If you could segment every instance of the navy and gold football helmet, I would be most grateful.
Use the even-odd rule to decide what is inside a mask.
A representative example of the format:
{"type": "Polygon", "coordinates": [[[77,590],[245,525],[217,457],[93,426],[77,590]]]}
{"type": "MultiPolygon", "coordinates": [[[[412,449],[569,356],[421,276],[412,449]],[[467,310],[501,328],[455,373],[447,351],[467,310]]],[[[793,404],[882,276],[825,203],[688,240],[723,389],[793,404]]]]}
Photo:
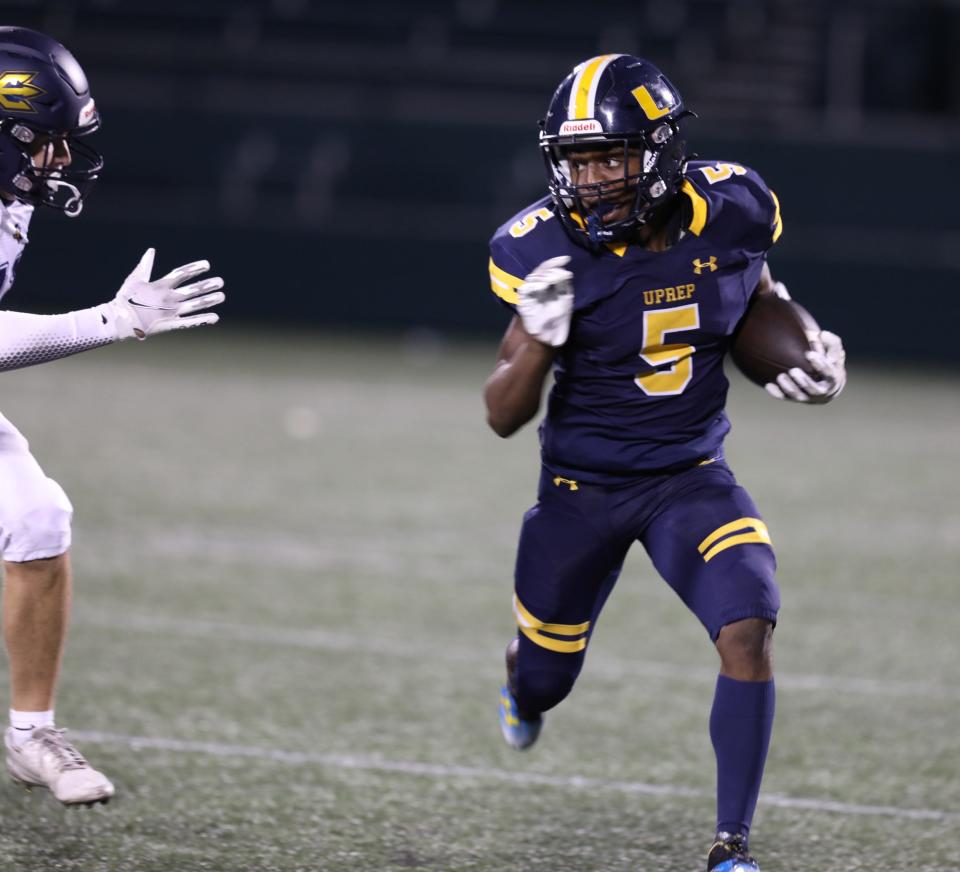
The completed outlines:
{"type": "Polygon", "coordinates": [[[50,206],[72,216],[79,214],[84,200],[98,177],[103,165],[102,157],[93,147],[80,139],[99,128],[100,119],[84,72],[73,56],[57,41],[36,31],[18,27],[0,27],[0,192],[23,202],[50,206]],[[33,157],[39,150],[59,142],[70,150],[70,165],[47,166],[33,157]]]}
{"type": "Polygon", "coordinates": [[[606,54],[582,62],[562,81],[552,97],[545,120],[541,121],[540,146],[548,172],[548,187],[564,224],[573,235],[593,248],[606,242],[628,241],[639,226],[645,223],[654,209],[674,196],[680,187],[686,156],[680,121],[694,114],[686,109],[678,91],[657,67],[643,59],[623,54],[606,54]],[[591,184],[574,184],[569,161],[571,151],[622,150],[623,178],[591,184]],[[627,217],[604,221],[611,211],[610,197],[622,198],[625,188],[635,193],[627,217]],[[630,172],[630,154],[639,172],[630,172]]]}

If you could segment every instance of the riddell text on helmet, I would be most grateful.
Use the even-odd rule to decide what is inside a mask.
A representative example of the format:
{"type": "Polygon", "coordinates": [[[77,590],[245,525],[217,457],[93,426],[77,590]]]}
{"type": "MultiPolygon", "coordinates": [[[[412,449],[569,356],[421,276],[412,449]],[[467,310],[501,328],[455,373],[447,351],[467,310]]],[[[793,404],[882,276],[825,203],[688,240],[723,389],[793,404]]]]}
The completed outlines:
{"type": "Polygon", "coordinates": [[[595,119],[588,119],[584,120],[570,120],[564,121],[560,128],[559,135],[582,133],[602,133],[603,129],[599,121],[595,119]]]}

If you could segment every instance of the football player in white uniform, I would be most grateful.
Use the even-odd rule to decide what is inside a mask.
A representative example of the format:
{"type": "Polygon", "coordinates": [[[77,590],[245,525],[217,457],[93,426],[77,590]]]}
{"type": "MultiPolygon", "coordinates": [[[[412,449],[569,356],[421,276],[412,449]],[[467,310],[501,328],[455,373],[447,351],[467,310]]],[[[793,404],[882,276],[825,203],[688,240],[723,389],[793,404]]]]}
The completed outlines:
{"type": "MultiPolygon", "coordinates": [[[[21,783],[46,787],[65,805],[105,803],[115,791],[108,778],[90,766],[54,723],[54,696],[64,645],[71,594],[70,546],[72,505],[59,485],[45,475],[19,431],[0,414],[0,549],[4,564],[3,632],[10,665],[11,706],[9,727],[4,734],[8,774],[21,783]]],[[[0,297],[10,289],[35,205],[45,205],[75,217],[102,167],[102,158],[82,137],[98,128],[100,120],[83,70],[67,50],[52,38],[24,28],[0,26],[0,297]]],[[[162,332],[215,323],[218,316],[206,310],[224,301],[220,277],[194,280],[210,269],[206,260],[182,266],[160,279],[150,280],[155,250],[150,248],[110,302],[57,316],[0,311],[0,371],[30,366],[129,338],[143,339],[162,332]]]]}

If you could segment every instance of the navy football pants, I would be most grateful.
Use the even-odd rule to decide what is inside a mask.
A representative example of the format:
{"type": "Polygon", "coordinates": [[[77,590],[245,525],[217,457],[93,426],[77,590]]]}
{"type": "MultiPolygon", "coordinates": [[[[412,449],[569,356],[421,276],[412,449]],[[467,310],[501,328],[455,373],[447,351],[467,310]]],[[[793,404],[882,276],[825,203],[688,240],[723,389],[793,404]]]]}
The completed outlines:
{"type": "Polygon", "coordinates": [[[516,563],[514,604],[519,630],[519,647],[514,687],[520,709],[531,714],[551,708],[568,694],[582,666],[585,651],[598,616],[619,575],[627,551],[636,539],[644,545],[656,569],[698,618],[714,642],[724,625],[748,618],[762,618],[775,623],[780,602],[775,576],[775,560],[767,530],[749,494],[738,486],[728,466],[720,459],[679,472],[651,475],[615,487],[569,482],[543,469],[537,503],[524,517],[516,563]]]}

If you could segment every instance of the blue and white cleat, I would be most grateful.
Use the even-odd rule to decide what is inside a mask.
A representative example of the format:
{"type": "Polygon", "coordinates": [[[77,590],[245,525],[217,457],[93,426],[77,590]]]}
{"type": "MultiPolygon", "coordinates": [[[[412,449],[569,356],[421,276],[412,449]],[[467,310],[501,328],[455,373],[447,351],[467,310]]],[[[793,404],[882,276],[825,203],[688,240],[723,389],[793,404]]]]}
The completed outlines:
{"type": "Polygon", "coordinates": [[[707,864],[707,872],[760,872],[760,868],[757,862],[748,854],[746,838],[743,834],[737,833],[718,832],[709,852],[707,864]]]}
{"type": "Polygon", "coordinates": [[[507,744],[517,750],[527,749],[535,743],[540,733],[544,720],[542,715],[537,715],[535,719],[526,719],[520,716],[516,702],[508,686],[504,685],[500,691],[500,712],[499,717],[502,734],[507,744]]]}

